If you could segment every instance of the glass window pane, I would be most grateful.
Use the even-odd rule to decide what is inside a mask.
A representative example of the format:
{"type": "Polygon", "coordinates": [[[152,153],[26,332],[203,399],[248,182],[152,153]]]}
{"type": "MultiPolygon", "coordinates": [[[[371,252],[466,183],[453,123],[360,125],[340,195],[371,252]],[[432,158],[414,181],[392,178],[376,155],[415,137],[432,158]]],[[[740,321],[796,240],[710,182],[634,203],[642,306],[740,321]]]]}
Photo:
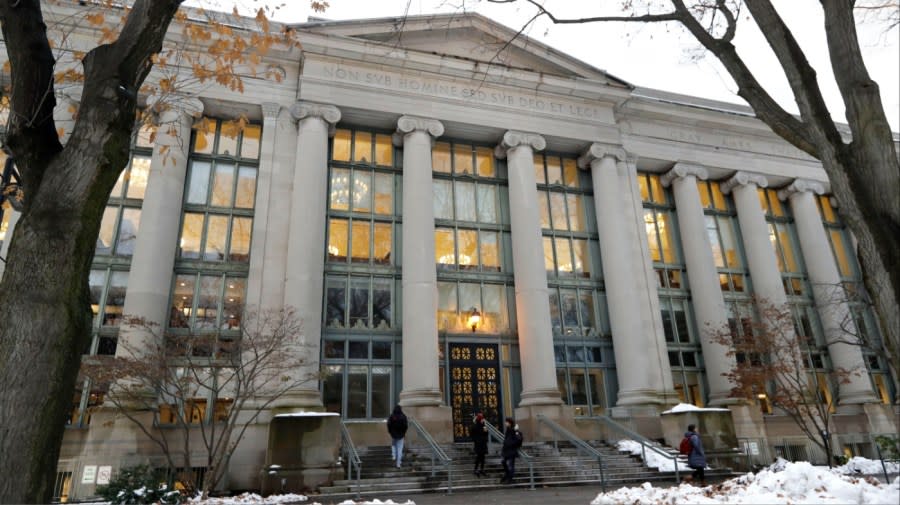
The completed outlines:
{"type": "Polygon", "coordinates": [[[484,177],[495,177],[495,172],[493,150],[487,147],[476,147],[475,151],[477,170],[478,175],[484,177]]]}
{"type": "Polygon", "coordinates": [[[661,203],[667,203],[663,189],[661,185],[659,175],[651,175],[649,176],[651,191],[652,189],[652,198],[654,202],[661,203]]]}
{"type": "Polygon", "coordinates": [[[331,327],[342,327],[346,325],[346,278],[328,277],[326,281],[326,326],[331,327]]]}
{"type": "Polygon", "coordinates": [[[372,208],[372,196],[371,192],[372,184],[372,173],[368,171],[363,171],[357,170],[353,172],[352,195],[352,210],[358,212],[370,212],[372,208]]]}
{"type": "Polygon", "coordinates": [[[546,156],[547,172],[547,183],[561,185],[563,182],[561,161],[559,157],[553,156],[546,156]]]}
{"type": "Polygon", "coordinates": [[[551,229],[551,224],[549,206],[549,195],[546,191],[538,190],[537,204],[538,204],[540,216],[540,220],[542,229],[551,229]]]}
{"type": "Polygon", "coordinates": [[[244,127],[242,134],[241,153],[241,157],[247,159],[257,159],[259,155],[261,132],[261,127],[258,125],[248,125],[244,127]]]}
{"type": "Polygon", "coordinates": [[[550,192],[550,211],[553,229],[560,230],[568,230],[565,200],[566,194],[561,193],[550,192]]]}
{"type": "Polygon", "coordinates": [[[474,174],[472,145],[454,145],[453,147],[454,167],[455,174],[474,174]]]}
{"type": "Polygon", "coordinates": [[[716,217],[718,223],[723,245],[723,251],[725,263],[729,268],[739,268],[743,266],[738,255],[738,250],[733,218],[723,217],[716,217]]]}
{"type": "Polygon", "coordinates": [[[351,327],[360,328],[365,328],[369,326],[368,308],[369,304],[369,279],[351,279],[350,286],[350,307],[349,314],[350,318],[349,322],[351,327]]]}
{"type": "Polygon", "coordinates": [[[143,199],[145,194],[150,168],[151,158],[148,156],[134,155],[132,158],[128,183],[127,198],[143,199]]]}
{"type": "Polygon", "coordinates": [[[374,211],[376,214],[389,215],[393,214],[393,176],[389,174],[375,174],[375,196],[374,211]]]}
{"type": "Polygon", "coordinates": [[[323,347],[323,356],[326,358],[344,358],[345,354],[345,350],[344,341],[324,341],[322,345],[323,347]]]}
{"type": "Polygon", "coordinates": [[[691,340],[688,326],[686,313],[683,306],[680,304],[673,304],[673,310],[678,340],[682,342],[688,342],[691,340]]]}
{"type": "Polygon", "coordinates": [[[352,224],[351,249],[351,262],[368,262],[371,242],[370,221],[354,221],[352,224]]]}
{"type": "Polygon", "coordinates": [[[391,359],[392,354],[391,349],[391,342],[372,342],[372,359],[391,359]]]}
{"type": "Polygon", "coordinates": [[[638,182],[642,201],[646,203],[650,202],[650,198],[649,189],[647,178],[645,175],[639,174],[638,177],[638,182]]]}
{"type": "Polygon", "coordinates": [[[444,219],[453,220],[452,194],[452,182],[444,180],[433,180],[433,208],[435,219],[444,219]]]}
{"type": "Polygon", "coordinates": [[[450,149],[450,145],[445,142],[437,142],[432,149],[432,169],[434,172],[447,173],[451,173],[450,149]]]}
{"type": "Polygon", "coordinates": [[[781,246],[783,250],[788,271],[793,272],[799,272],[797,261],[794,254],[793,242],[791,239],[790,233],[787,225],[778,223],[780,224],[776,224],[779,235],[781,246]]]}
{"type": "Polygon", "coordinates": [[[367,366],[350,366],[347,379],[348,383],[347,392],[347,418],[365,418],[368,394],[367,366]]]}
{"type": "Polygon", "coordinates": [[[234,177],[235,167],[232,165],[224,165],[218,164],[215,168],[213,186],[210,205],[222,207],[231,207],[234,187],[234,177]]]}
{"type": "Polygon", "coordinates": [[[832,241],[835,257],[842,277],[852,277],[853,273],[847,252],[847,249],[840,230],[831,229],[829,231],[832,241]]]}
{"type": "Polygon", "coordinates": [[[658,212],[657,215],[657,221],[660,234],[660,244],[664,263],[676,263],[673,239],[673,232],[672,227],[674,223],[674,220],[670,219],[668,213],[658,212]]]}
{"type": "Polygon", "coordinates": [[[255,200],[256,178],[256,168],[242,166],[239,168],[235,206],[237,208],[253,209],[255,200]]]}
{"type": "Polygon", "coordinates": [[[373,318],[373,327],[377,329],[387,329],[391,327],[392,319],[392,287],[393,281],[390,279],[374,278],[373,283],[372,302],[373,318]]]}
{"type": "Polygon", "coordinates": [[[211,154],[213,150],[217,121],[209,118],[203,118],[193,126],[194,130],[194,140],[193,153],[211,154]]]}
{"type": "Polygon", "coordinates": [[[454,183],[455,189],[455,197],[456,219],[462,221],[476,221],[475,190],[473,183],[461,182],[458,181],[454,183]]]}
{"type": "Polygon", "coordinates": [[[129,256],[133,254],[140,225],[141,209],[137,208],[125,208],[122,214],[117,237],[116,250],[116,255],[129,256]]]}
{"type": "Polygon", "coordinates": [[[717,267],[722,268],[726,266],[724,262],[723,254],[719,239],[716,217],[707,215],[705,218],[706,229],[712,252],[714,259],[714,263],[717,267]]]}
{"type": "Polygon", "coordinates": [[[562,323],[559,304],[559,296],[557,291],[555,288],[551,288],[549,298],[551,322],[554,334],[561,334],[561,327],[562,323]]]}
{"type": "Polygon", "coordinates": [[[96,325],[100,309],[100,304],[103,291],[106,284],[107,270],[90,270],[89,280],[90,300],[93,316],[94,314],[93,324],[96,325]]]}
{"type": "Polygon", "coordinates": [[[713,200],[716,209],[724,211],[728,210],[723,193],[722,193],[720,184],[717,182],[711,182],[710,186],[712,190],[713,200]]]}
{"type": "Polygon", "coordinates": [[[367,163],[372,159],[372,133],[360,131],[354,131],[354,162],[367,163]]]}
{"type": "Polygon", "coordinates": [[[454,230],[447,228],[435,228],[435,260],[438,267],[456,265],[454,230]]]}
{"type": "Polygon", "coordinates": [[[543,246],[545,262],[545,269],[550,276],[555,274],[555,262],[553,248],[553,241],[552,237],[546,237],[546,235],[543,239],[543,246]]]}
{"type": "Polygon", "coordinates": [[[207,198],[211,165],[207,162],[193,161],[191,164],[191,171],[188,189],[187,203],[194,204],[203,205],[207,203],[207,198]]]}
{"type": "MultiPolygon", "coordinates": [[[[460,282],[458,286],[460,307],[463,313],[463,317],[467,318],[472,308],[479,308],[483,309],[481,301],[481,288],[480,284],[474,283],[464,283],[460,282]]],[[[466,321],[461,321],[464,326],[466,321]]]]}
{"type": "Polygon", "coordinates": [[[484,223],[499,223],[497,208],[497,186],[487,185],[480,184],[477,189],[478,197],[478,221],[484,223]]]}
{"type": "Polygon", "coordinates": [[[590,330],[596,328],[596,324],[593,300],[593,293],[589,291],[579,291],[579,306],[582,328],[584,328],[586,333],[590,330]]]}
{"type": "Polygon", "coordinates": [[[329,261],[334,261],[345,262],[347,258],[348,222],[342,219],[329,219],[329,241],[327,249],[328,257],[329,261]]]}
{"type": "Polygon", "coordinates": [[[450,329],[454,329],[456,321],[458,309],[457,300],[457,286],[455,282],[438,282],[438,328],[443,330],[450,329]]]}
{"type": "Polygon", "coordinates": [[[560,289],[560,308],[563,324],[566,328],[568,334],[570,330],[579,327],[578,315],[579,307],[579,301],[576,290],[572,289],[560,289]]]}
{"type": "Polygon", "coordinates": [[[326,367],[328,372],[323,382],[323,401],[324,407],[327,412],[342,413],[343,385],[343,367],[331,365],[326,367]]]}
{"type": "Polygon", "coordinates": [[[569,187],[578,187],[578,171],[577,164],[575,159],[563,159],[563,168],[564,184],[569,187]]]}
{"type": "Polygon", "coordinates": [[[707,181],[698,180],[697,183],[702,208],[710,208],[710,204],[709,185],[707,181]]]}
{"type": "Polygon", "coordinates": [[[112,206],[108,206],[104,211],[101,222],[100,229],[95,248],[95,254],[100,255],[107,255],[112,253],[112,247],[115,233],[116,221],[118,214],[118,207],[112,206]]]}
{"type": "Polygon", "coordinates": [[[349,349],[348,355],[349,359],[369,359],[368,342],[355,341],[348,342],[349,349]]]}
{"type": "Polygon", "coordinates": [[[121,271],[111,271],[109,279],[109,289],[108,287],[103,314],[103,326],[119,326],[122,318],[127,285],[128,284],[129,272],[121,271]]]}
{"type": "Polygon", "coordinates": [[[389,367],[383,367],[373,366],[372,370],[371,417],[376,418],[386,418],[390,413],[391,405],[390,401],[391,381],[391,373],[389,367]]]}
{"type": "Polygon", "coordinates": [[[252,231],[252,218],[246,217],[234,217],[232,221],[231,242],[229,252],[229,261],[240,262],[248,262],[250,253],[250,243],[252,231]]]}
{"type": "Polygon", "coordinates": [[[558,237],[554,240],[557,258],[557,263],[556,265],[560,276],[565,275],[572,275],[574,272],[574,268],[572,259],[570,242],[568,238],[558,237]]]}
{"type": "MultiPolygon", "coordinates": [[[[603,384],[603,370],[589,369],[587,372],[589,389],[591,396],[592,413],[599,414],[606,406],[603,384]]],[[[599,353],[599,348],[595,350],[599,353]]]]}
{"type": "Polygon", "coordinates": [[[175,328],[185,328],[189,327],[192,310],[194,295],[195,279],[195,275],[185,275],[181,274],[176,276],[172,300],[172,307],[170,317],[169,326],[175,328]]]}
{"type": "Polygon", "coordinates": [[[819,201],[819,207],[823,216],[823,220],[829,223],[836,223],[837,219],[836,214],[832,206],[830,201],[830,197],[822,195],[818,197],[819,201]]]}
{"type": "Polygon", "coordinates": [[[506,294],[506,289],[504,285],[487,284],[482,287],[484,303],[482,309],[482,327],[484,332],[492,333],[504,331],[508,329],[508,323],[505,292],[506,294]]]}
{"type": "Polygon", "coordinates": [[[588,250],[589,245],[587,240],[577,239],[572,239],[572,250],[574,257],[574,272],[577,276],[584,277],[590,277],[592,272],[588,250]]]}
{"type": "Polygon", "coordinates": [[[231,156],[237,156],[237,146],[238,136],[240,132],[240,128],[236,121],[222,121],[219,136],[217,153],[222,155],[231,156]]]}
{"type": "Polygon", "coordinates": [[[546,177],[544,167],[544,156],[539,154],[535,154],[533,160],[536,180],[537,184],[546,184],[546,177]]]}
{"type": "Polygon", "coordinates": [[[391,260],[392,240],[392,225],[389,223],[382,223],[376,222],[374,225],[374,251],[373,262],[379,264],[390,264],[391,260]]]}
{"type": "Polygon", "coordinates": [[[225,298],[223,305],[224,310],[222,324],[222,329],[239,329],[244,307],[244,299],[246,288],[246,279],[240,278],[226,277],[225,298]]]}
{"type": "Polygon", "coordinates": [[[479,233],[480,237],[481,257],[481,265],[483,270],[500,271],[499,235],[497,232],[489,232],[483,231],[479,233]]]}
{"type": "Polygon", "coordinates": [[[204,221],[204,215],[199,213],[185,213],[179,247],[179,255],[183,258],[196,259],[200,257],[200,247],[204,221]]]}
{"type": "Polygon", "coordinates": [[[195,324],[195,329],[215,329],[218,312],[218,306],[222,285],[222,277],[201,275],[199,281],[199,285],[195,324]]]}
{"type": "Polygon", "coordinates": [[[393,148],[391,136],[387,135],[377,134],[375,137],[375,148],[376,164],[383,166],[393,166],[393,148]]]}
{"type": "Polygon", "coordinates": [[[215,215],[210,215],[208,221],[205,245],[203,259],[209,261],[223,261],[225,258],[228,222],[229,220],[227,216],[215,215]]]}
{"type": "Polygon", "coordinates": [[[586,229],[585,218],[585,212],[583,202],[583,197],[580,195],[566,194],[567,204],[567,209],[570,226],[572,231],[583,231],[586,229]]]}
{"type": "Polygon", "coordinates": [[[458,230],[457,234],[458,262],[460,268],[477,268],[478,264],[477,237],[477,232],[473,230],[458,230]]]}
{"type": "Polygon", "coordinates": [[[350,170],[339,168],[333,168],[331,173],[330,208],[337,210],[349,210],[349,194],[350,170]]]}
{"type": "Polygon", "coordinates": [[[332,159],[338,161],[350,161],[350,131],[345,129],[337,129],[332,139],[332,159]]]}
{"type": "MultiPolygon", "coordinates": [[[[110,194],[110,198],[118,198],[122,197],[122,192],[124,188],[127,175],[127,168],[120,173],[120,174],[110,194]]],[[[4,154],[1,159],[5,160],[6,156],[4,154]]]]}

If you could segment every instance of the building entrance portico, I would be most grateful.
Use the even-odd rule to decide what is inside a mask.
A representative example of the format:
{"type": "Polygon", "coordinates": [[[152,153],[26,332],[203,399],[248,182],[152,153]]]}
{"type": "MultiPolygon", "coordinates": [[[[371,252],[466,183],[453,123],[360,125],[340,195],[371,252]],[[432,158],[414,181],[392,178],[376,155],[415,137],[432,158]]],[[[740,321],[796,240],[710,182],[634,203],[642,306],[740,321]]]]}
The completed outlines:
{"type": "Polygon", "coordinates": [[[498,349],[496,344],[474,343],[450,343],[449,347],[450,397],[453,419],[453,437],[456,442],[470,441],[469,428],[476,413],[481,411],[488,422],[500,427],[502,419],[502,403],[498,349]]]}

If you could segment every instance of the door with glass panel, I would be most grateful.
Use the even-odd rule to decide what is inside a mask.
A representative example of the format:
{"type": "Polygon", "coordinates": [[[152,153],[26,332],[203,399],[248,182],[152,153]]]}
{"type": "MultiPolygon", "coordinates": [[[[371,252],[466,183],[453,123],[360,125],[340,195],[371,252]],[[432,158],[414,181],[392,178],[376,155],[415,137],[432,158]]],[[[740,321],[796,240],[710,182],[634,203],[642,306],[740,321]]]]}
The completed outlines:
{"type": "Polygon", "coordinates": [[[459,442],[470,441],[469,432],[475,413],[482,412],[487,421],[500,428],[502,410],[498,350],[496,344],[482,344],[450,343],[449,347],[450,357],[449,365],[450,373],[450,397],[453,419],[454,441],[459,442]]]}

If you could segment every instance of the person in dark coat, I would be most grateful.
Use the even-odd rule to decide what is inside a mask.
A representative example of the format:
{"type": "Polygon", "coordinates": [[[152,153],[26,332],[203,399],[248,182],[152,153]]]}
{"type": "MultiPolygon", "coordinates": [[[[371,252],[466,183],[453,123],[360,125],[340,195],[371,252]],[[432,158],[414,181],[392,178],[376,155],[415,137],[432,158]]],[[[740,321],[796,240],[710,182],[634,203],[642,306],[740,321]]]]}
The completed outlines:
{"type": "Polygon", "coordinates": [[[474,450],[476,456],[473,474],[477,476],[483,476],[487,474],[484,471],[485,458],[488,448],[488,430],[486,426],[483,414],[480,411],[476,416],[470,430],[470,435],[473,442],[474,450]]]}
{"type": "Polygon", "coordinates": [[[387,421],[387,428],[392,440],[391,448],[392,450],[392,458],[396,463],[397,468],[401,467],[405,435],[408,429],[408,421],[400,406],[398,405],[394,407],[393,412],[387,421]]]}
{"type": "Polygon", "coordinates": [[[507,417],[505,421],[505,435],[501,454],[504,473],[501,483],[508,484],[513,481],[515,469],[515,460],[518,455],[518,451],[523,442],[523,436],[517,425],[511,417],[507,417]]]}
{"type": "Polygon", "coordinates": [[[688,456],[688,466],[693,469],[692,478],[694,482],[699,482],[701,486],[706,486],[704,472],[706,465],[705,453],[703,449],[701,438],[695,428],[695,425],[692,424],[687,427],[687,431],[684,437],[689,439],[691,444],[691,450],[688,456]]]}

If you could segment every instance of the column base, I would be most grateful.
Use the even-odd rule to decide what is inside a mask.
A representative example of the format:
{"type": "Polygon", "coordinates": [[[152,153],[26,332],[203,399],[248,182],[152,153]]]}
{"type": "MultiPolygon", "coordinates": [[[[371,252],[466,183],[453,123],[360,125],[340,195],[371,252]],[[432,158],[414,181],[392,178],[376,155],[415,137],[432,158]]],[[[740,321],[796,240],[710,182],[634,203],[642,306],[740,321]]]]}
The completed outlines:
{"type": "Polygon", "coordinates": [[[748,402],[744,399],[730,396],[730,393],[723,393],[719,394],[711,394],[709,400],[709,407],[728,407],[732,405],[738,405],[745,404],[748,402]]]}
{"type": "Polygon", "coordinates": [[[652,389],[635,389],[637,390],[619,391],[615,408],[621,407],[662,406],[674,405],[678,403],[678,395],[673,391],[663,391],[652,389]]]}
{"type": "MultiPolygon", "coordinates": [[[[454,439],[453,433],[452,414],[452,410],[449,406],[441,405],[415,405],[402,408],[407,417],[416,419],[437,443],[452,443],[454,439]]],[[[417,433],[414,429],[410,429],[407,433],[407,440],[420,445],[425,442],[420,440],[417,433]]]]}
{"type": "MultiPolygon", "coordinates": [[[[520,406],[515,409],[515,420],[523,434],[525,442],[544,441],[554,440],[554,432],[544,425],[538,422],[537,416],[541,415],[558,424],[571,432],[577,432],[578,429],[574,421],[574,414],[572,409],[560,403],[555,405],[548,404],[520,406]]],[[[504,430],[504,425],[497,428],[504,430]]]]}
{"type": "Polygon", "coordinates": [[[839,391],[838,406],[849,405],[872,404],[880,404],[879,399],[875,396],[874,392],[868,389],[865,389],[853,392],[844,390],[839,391]]]}
{"type": "Polygon", "coordinates": [[[320,412],[325,411],[321,398],[321,393],[317,390],[297,390],[285,394],[270,404],[269,409],[276,413],[282,413],[303,411],[320,412]]]}
{"type": "Polygon", "coordinates": [[[544,388],[542,389],[535,389],[521,392],[520,398],[519,407],[538,406],[551,406],[562,405],[562,401],[559,390],[556,388],[544,388]]]}
{"type": "Polygon", "coordinates": [[[399,405],[402,407],[427,406],[440,406],[442,403],[442,396],[440,390],[433,388],[422,388],[420,389],[404,389],[399,396],[399,405]]]}

